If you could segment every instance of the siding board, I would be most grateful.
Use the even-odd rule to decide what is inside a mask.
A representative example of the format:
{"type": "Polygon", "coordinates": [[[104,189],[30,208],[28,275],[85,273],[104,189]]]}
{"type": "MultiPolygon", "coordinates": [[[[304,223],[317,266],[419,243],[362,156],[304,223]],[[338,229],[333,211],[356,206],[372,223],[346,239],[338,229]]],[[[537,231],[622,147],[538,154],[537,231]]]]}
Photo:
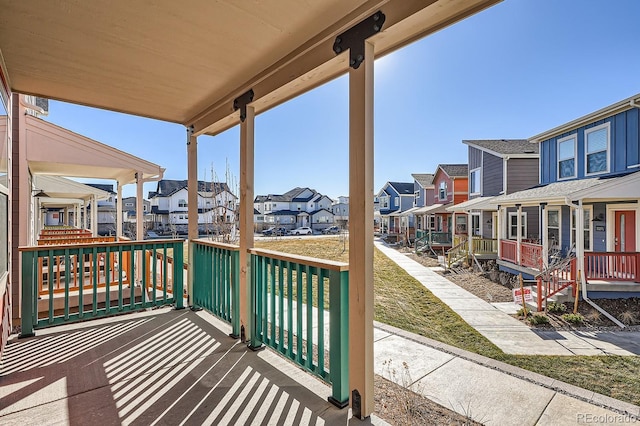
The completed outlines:
{"type": "Polygon", "coordinates": [[[484,163],[482,171],[482,196],[498,196],[503,189],[503,158],[484,152],[484,163]]]}
{"type": "Polygon", "coordinates": [[[538,179],[539,167],[537,159],[532,159],[514,158],[507,161],[507,193],[511,193],[530,188],[538,184],[538,179]]]}

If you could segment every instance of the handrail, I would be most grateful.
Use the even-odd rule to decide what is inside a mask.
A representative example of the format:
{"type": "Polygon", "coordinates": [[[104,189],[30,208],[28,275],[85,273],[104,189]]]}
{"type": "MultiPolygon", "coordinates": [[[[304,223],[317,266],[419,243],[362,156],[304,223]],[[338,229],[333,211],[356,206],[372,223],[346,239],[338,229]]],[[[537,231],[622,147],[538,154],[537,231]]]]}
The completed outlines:
{"type": "Polygon", "coordinates": [[[285,253],[267,249],[262,249],[252,248],[248,250],[250,254],[268,257],[278,260],[300,263],[313,267],[318,267],[334,271],[342,272],[343,271],[348,271],[349,267],[348,263],[320,259],[306,256],[296,255],[285,253]]]}
{"type": "Polygon", "coordinates": [[[585,278],[588,280],[608,280],[638,282],[640,279],[639,273],[640,263],[640,254],[636,252],[585,252],[585,278]]]}

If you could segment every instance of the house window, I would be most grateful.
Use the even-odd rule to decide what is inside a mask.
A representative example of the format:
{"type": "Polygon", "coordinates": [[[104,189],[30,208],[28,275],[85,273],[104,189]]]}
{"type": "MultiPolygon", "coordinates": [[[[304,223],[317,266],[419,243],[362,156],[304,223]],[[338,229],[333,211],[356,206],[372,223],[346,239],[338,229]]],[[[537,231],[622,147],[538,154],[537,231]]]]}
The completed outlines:
{"type": "Polygon", "coordinates": [[[547,210],[547,231],[548,247],[551,249],[559,249],[561,240],[560,239],[560,210],[553,210],[549,209],[551,210],[547,210]]]}
{"type": "Polygon", "coordinates": [[[395,196],[397,197],[394,197],[394,205],[395,207],[399,207],[399,197],[395,196]]]}
{"type": "Polygon", "coordinates": [[[126,202],[125,205],[127,207],[133,207],[134,204],[130,202],[126,202]]]}
{"type": "Polygon", "coordinates": [[[429,221],[427,223],[428,229],[432,230],[435,229],[436,225],[436,220],[434,215],[430,215],[427,220],[429,221]]]}
{"type": "Polygon", "coordinates": [[[414,191],[414,207],[417,206],[418,206],[420,197],[420,191],[414,191]]]}
{"type": "Polygon", "coordinates": [[[382,208],[388,208],[388,200],[389,202],[388,196],[382,196],[384,197],[380,197],[380,201],[382,208]]]}
{"type": "Polygon", "coordinates": [[[481,190],[481,184],[480,186],[481,178],[481,170],[482,169],[478,168],[473,170],[470,173],[470,193],[473,194],[480,194],[481,190]]]}
{"type": "Polygon", "coordinates": [[[181,198],[178,202],[178,207],[187,207],[187,203],[186,200],[182,199],[181,198]]]}
{"type": "Polygon", "coordinates": [[[479,236],[481,235],[480,228],[480,218],[481,218],[479,213],[473,213],[471,217],[471,227],[472,235],[475,236],[479,236]]]}
{"type": "MultiPolygon", "coordinates": [[[[518,235],[517,234],[517,216],[518,216],[517,212],[509,212],[509,239],[517,239],[518,235]]],[[[527,233],[527,228],[526,213],[521,213],[521,237],[526,237],[527,233]]]]}
{"type": "Polygon", "coordinates": [[[441,200],[445,200],[447,196],[447,187],[446,182],[441,182],[439,186],[439,199],[441,200]]]}
{"type": "Polygon", "coordinates": [[[584,131],[586,143],[585,150],[585,165],[586,169],[585,174],[587,175],[600,173],[608,171],[608,158],[609,136],[609,122],[584,131]]]}
{"type": "MultiPolygon", "coordinates": [[[[584,206],[584,220],[583,224],[584,236],[584,250],[589,251],[591,250],[591,238],[592,210],[592,206],[584,206]]],[[[576,210],[572,209],[571,213],[571,242],[572,246],[576,246],[576,210]]]]}
{"type": "Polygon", "coordinates": [[[444,227],[443,221],[443,217],[441,216],[436,216],[437,226],[436,230],[439,232],[443,232],[443,225],[444,227]]]}
{"type": "Polygon", "coordinates": [[[465,215],[456,215],[455,218],[456,228],[455,226],[456,233],[466,233],[467,231],[467,216],[465,215]]]}
{"type": "Polygon", "coordinates": [[[571,178],[576,176],[576,167],[575,163],[576,155],[576,134],[558,140],[558,179],[564,179],[571,178]]]}

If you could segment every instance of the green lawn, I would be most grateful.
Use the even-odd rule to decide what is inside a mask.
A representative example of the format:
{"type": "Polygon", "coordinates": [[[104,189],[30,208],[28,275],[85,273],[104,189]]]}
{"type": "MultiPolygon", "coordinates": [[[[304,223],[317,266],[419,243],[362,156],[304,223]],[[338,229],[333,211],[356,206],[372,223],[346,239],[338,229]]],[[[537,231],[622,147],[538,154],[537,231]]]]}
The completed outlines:
{"type": "MultiPolygon", "coordinates": [[[[635,404],[640,404],[640,357],[604,356],[531,356],[507,355],[471,327],[416,280],[376,249],[374,256],[374,266],[375,320],[470,351],[609,396],[635,404]]],[[[267,248],[284,252],[338,261],[348,262],[348,248],[342,239],[336,238],[305,239],[285,238],[277,240],[259,239],[255,247],[267,248]]]]}

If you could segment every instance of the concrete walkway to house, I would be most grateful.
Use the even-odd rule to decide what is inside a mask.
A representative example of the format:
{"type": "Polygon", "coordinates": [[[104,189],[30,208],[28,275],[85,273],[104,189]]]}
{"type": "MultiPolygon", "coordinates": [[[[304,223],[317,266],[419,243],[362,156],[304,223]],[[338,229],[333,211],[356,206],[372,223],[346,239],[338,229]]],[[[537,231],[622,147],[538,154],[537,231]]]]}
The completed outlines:
{"type": "Polygon", "coordinates": [[[377,240],[375,244],[378,249],[411,275],[454,311],[466,322],[507,354],[550,355],[602,355],[606,354],[625,355],[640,355],[640,331],[550,331],[534,330],[511,316],[507,312],[516,312],[518,307],[515,303],[491,304],[470,293],[429,268],[424,266],[393,248],[389,247],[377,240]]]}

